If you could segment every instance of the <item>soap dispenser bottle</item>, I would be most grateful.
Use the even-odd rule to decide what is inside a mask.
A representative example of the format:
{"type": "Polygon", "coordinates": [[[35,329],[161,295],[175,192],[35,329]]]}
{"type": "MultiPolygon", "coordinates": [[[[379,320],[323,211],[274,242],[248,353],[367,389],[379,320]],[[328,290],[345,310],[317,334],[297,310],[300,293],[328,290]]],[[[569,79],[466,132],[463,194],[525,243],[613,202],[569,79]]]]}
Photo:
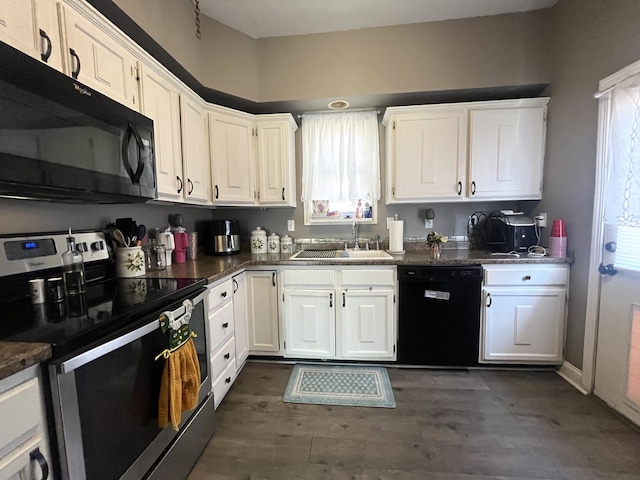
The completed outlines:
{"type": "Polygon", "coordinates": [[[86,292],[85,274],[84,267],[83,256],[81,252],[76,250],[75,239],[71,234],[71,228],[69,228],[69,235],[67,238],[67,251],[62,254],[63,274],[64,287],[66,295],[71,296],[80,295],[86,292]]]}

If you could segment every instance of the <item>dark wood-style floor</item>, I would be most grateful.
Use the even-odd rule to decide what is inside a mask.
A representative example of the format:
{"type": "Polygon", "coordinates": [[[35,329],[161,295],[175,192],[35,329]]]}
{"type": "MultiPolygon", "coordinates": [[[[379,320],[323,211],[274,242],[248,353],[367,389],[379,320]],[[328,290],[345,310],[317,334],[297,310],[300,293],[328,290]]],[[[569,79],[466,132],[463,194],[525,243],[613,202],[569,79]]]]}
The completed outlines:
{"type": "Polygon", "coordinates": [[[397,405],[395,409],[323,406],[283,403],[282,398],[291,370],[289,365],[249,362],[217,411],[217,431],[187,480],[216,479],[275,480],[304,479],[370,480],[379,479],[410,480],[566,479],[571,480],[612,479],[621,480],[640,479],[640,431],[593,396],[582,395],[553,372],[511,371],[450,371],[388,368],[397,405]]]}

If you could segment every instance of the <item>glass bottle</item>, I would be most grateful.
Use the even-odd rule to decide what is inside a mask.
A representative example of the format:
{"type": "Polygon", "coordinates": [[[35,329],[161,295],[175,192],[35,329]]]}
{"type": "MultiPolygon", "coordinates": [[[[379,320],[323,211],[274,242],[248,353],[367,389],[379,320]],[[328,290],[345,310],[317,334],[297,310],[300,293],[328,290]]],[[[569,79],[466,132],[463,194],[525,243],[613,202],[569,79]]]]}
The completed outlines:
{"type": "Polygon", "coordinates": [[[356,218],[363,218],[363,210],[362,201],[360,200],[358,200],[355,213],[356,218]]]}
{"type": "Polygon", "coordinates": [[[76,250],[75,242],[75,238],[71,236],[71,228],[69,228],[69,235],[67,238],[67,244],[68,250],[62,254],[63,274],[64,286],[66,295],[71,296],[79,295],[85,293],[86,289],[84,265],[82,253],[76,250]]]}

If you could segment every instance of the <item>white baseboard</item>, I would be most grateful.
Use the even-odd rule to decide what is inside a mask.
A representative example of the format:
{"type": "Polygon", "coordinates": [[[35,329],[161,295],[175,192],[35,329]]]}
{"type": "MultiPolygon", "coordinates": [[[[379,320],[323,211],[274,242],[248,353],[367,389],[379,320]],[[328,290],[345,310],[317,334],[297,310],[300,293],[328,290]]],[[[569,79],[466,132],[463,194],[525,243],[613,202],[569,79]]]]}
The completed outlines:
{"type": "Polygon", "coordinates": [[[582,371],[570,363],[565,360],[558,370],[556,370],[557,374],[559,375],[579,391],[584,394],[590,394],[582,386],[582,371]]]}

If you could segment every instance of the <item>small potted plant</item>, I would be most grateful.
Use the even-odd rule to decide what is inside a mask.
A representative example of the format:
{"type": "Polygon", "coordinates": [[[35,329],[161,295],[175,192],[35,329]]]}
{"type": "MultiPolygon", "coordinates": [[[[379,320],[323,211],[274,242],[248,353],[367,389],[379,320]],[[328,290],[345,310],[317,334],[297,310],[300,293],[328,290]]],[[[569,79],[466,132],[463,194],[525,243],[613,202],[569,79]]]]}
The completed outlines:
{"type": "Polygon", "coordinates": [[[434,231],[431,231],[427,236],[426,241],[430,249],[431,254],[432,258],[437,259],[440,257],[442,243],[446,243],[448,241],[448,237],[441,235],[434,231]]]}

